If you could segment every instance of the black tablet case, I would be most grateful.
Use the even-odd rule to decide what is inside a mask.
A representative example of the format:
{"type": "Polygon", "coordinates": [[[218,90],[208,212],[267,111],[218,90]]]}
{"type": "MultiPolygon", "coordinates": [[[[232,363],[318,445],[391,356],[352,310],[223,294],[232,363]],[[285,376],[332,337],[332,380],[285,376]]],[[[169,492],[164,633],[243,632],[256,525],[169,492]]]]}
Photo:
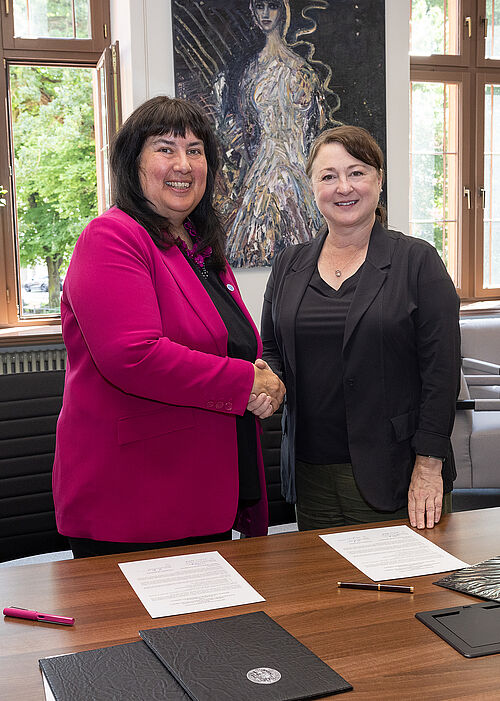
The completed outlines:
{"type": "Polygon", "coordinates": [[[416,617],[463,655],[467,657],[477,657],[500,652],[500,604],[494,603],[481,603],[472,605],[460,606],[436,610],[416,613],[416,617]]]}
{"type": "Polygon", "coordinates": [[[140,631],[141,637],[164,663],[194,701],[288,701],[317,698],[349,690],[353,687],[307,648],[262,611],[196,623],[140,631]],[[277,670],[281,675],[280,680],[273,683],[254,683],[248,679],[247,673],[258,668],[277,670]]]}
{"type": "Polygon", "coordinates": [[[470,595],[493,601],[500,602],[500,555],[474,565],[459,570],[438,580],[434,584],[470,595]]]}
{"type": "Polygon", "coordinates": [[[39,661],[56,701],[151,701],[155,699],[170,701],[190,701],[190,698],[147,645],[142,641],[43,659],[39,661]]]}

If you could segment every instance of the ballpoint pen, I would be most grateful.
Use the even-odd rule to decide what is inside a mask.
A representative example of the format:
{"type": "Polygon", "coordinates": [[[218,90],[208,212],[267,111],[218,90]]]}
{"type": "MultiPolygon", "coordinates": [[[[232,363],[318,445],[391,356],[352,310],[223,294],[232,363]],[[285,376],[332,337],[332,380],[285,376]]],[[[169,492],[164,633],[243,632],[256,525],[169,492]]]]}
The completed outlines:
{"type": "Polygon", "coordinates": [[[338,581],[337,584],[339,588],[344,588],[361,589],[383,591],[393,592],[410,593],[414,592],[414,586],[395,585],[371,583],[365,583],[343,582],[338,581]]]}
{"type": "Polygon", "coordinates": [[[67,625],[73,625],[75,621],[74,617],[69,617],[50,614],[46,614],[31,610],[17,607],[5,607],[3,611],[4,616],[8,616],[42,622],[46,622],[67,625]]]}

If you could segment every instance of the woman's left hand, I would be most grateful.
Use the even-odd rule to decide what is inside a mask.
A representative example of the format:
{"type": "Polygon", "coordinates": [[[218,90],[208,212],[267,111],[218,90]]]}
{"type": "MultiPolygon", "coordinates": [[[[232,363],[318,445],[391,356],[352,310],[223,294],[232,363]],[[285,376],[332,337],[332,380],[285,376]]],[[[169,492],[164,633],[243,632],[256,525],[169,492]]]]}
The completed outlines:
{"type": "Polygon", "coordinates": [[[408,492],[408,513],[411,526],[421,529],[426,528],[433,528],[435,524],[439,522],[441,515],[443,495],[442,466],[442,461],[436,458],[417,455],[408,492]]]}

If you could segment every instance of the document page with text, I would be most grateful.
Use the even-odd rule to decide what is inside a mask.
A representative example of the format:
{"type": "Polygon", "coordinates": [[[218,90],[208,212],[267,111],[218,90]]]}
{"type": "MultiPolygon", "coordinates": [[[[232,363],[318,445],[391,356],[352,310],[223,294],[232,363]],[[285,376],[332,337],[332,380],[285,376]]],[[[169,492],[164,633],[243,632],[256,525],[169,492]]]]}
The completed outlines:
{"type": "Polygon", "coordinates": [[[320,536],[325,542],[370,578],[375,581],[387,580],[418,576],[454,570],[468,566],[468,564],[451,555],[424,537],[404,525],[398,526],[374,528],[330,534],[320,536]]]}
{"type": "Polygon", "coordinates": [[[263,601],[265,600],[217,551],[150,559],[118,564],[123,573],[152,618],[209,610],[263,601]]]}

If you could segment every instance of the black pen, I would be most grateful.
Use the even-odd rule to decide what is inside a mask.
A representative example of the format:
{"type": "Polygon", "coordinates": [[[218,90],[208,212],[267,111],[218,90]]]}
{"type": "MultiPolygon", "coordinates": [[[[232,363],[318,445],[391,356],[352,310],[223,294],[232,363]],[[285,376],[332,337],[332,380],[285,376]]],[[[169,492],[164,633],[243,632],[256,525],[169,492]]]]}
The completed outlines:
{"type": "Polygon", "coordinates": [[[390,592],[413,593],[414,591],[414,587],[410,586],[369,583],[339,582],[337,584],[339,588],[365,589],[369,590],[386,591],[390,592]]]}

